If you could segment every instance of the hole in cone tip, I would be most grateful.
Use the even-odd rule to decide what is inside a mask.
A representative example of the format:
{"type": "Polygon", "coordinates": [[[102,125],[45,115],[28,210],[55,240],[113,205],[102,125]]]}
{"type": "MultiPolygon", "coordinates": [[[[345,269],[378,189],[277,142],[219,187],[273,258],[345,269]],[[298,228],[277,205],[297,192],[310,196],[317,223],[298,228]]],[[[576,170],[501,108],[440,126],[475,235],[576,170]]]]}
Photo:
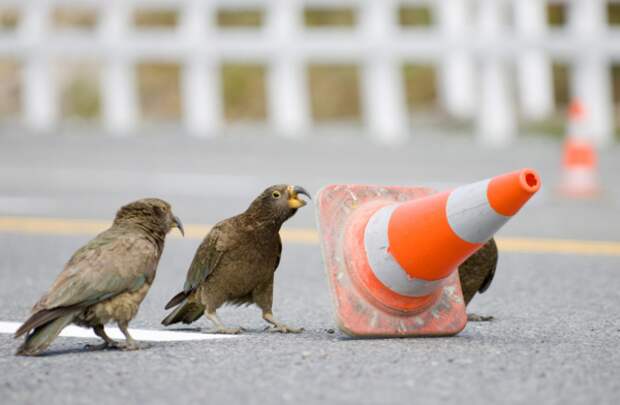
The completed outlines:
{"type": "Polygon", "coordinates": [[[524,170],[521,174],[521,183],[525,190],[532,193],[537,192],[540,187],[540,180],[538,175],[535,171],[531,170],[524,170]]]}
{"type": "Polygon", "coordinates": [[[526,183],[531,187],[535,187],[538,183],[538,181],[535,175],[531,173],[527,173],[529,174],[526,174],[526,183]]]}

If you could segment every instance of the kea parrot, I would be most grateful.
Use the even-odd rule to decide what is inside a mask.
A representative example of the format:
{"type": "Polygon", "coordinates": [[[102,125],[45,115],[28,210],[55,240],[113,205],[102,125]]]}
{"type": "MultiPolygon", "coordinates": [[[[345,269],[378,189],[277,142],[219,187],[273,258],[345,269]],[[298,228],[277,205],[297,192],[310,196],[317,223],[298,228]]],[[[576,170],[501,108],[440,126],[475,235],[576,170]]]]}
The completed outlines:
{"type": "Polygon", "coordinates": [[[262,310],[262,318],[273,326],[273,331],[299,333],[301,329],[292,328],[276,320],[272,312],[274,273],[279,265],[282,247],[279,231],[283,223],[294,215],[298,209],[307,203],[299,197],[299,193],[311,198],[303,187],[290,185],[274,185],[263,191],[243,213],[217,223],[206,236],[198,248],[188,271],[183,289],[168,302],[165,309],[176,307],[162,322],[165,326],[181,322],[189,324],[197,320],[204,314],[215,325],[217,333],[234,334],[239,333],[243,328],[224,327],[216,312],[224,303],[240,306],[255,304],[262,310]]]}
{"type": "MultiPolygon", "coordinates": [[[[467,306],[476,293],[484,293],[490,286],[494,276],[498,260],[498,249],[495,241],[492,238],[475,253],[459,266],[458,271],[465,304],[467,306]]],[[[490,321],[494,318],[491,316],[482,316],[475,314],[468,314],[468,321],[490,321]]]]}
{"type": "Polygon", "coordinates": [[[44,351],[67,325],[72,324],[93,329],[96,335],[104,340],[103,344],[96,346],[87,346],[91,349],[117,348],[127,350],[136,350],[140,347],[132,338],[127,329],[154,280],[157,267],[163,250],[166,235],[175,226],[184,234],[182,223],[172,212],[170,204],[160,199],[150,198],[129,203],[119,209],[112,225],[74,253],[51,287],[33,307],[32,314],[16,332],[15,337],[26,335],[25,340],[17,351],[17,355],[36,355],[44,351]],[[104,325],[110,322],[116,322],[127,340],[122,344],[111,339],[104,330],[104,325]]]}

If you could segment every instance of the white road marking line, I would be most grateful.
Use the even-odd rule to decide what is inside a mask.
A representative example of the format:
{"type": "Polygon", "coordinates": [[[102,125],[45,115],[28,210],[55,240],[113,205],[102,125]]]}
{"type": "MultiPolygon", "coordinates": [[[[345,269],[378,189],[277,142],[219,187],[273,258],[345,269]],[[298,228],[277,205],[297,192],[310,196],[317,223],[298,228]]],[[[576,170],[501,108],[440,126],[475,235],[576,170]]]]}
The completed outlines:
{"type": "MultiPolygon", "coordinates": [[[[195,332],[134,329],[130,328],[129,331],[133,338],[139,341],[162,342],[207,340],[232,338],[240,336],[233,335],[209,334],[195,332]]],[[[60,335],[62,337],[87,338],[94,338],[99,339],[92,330],[70,325],[63,330],[60,335]]],[[[21,323],[15,322],[6,322],[0,321],[0,334],[14,334],[17,329],[21,326],[21,323]]],[[[118,328],[114,327],[106,327],[105,331],[111,339],[124,340],[124,336],[118,328]]]]}

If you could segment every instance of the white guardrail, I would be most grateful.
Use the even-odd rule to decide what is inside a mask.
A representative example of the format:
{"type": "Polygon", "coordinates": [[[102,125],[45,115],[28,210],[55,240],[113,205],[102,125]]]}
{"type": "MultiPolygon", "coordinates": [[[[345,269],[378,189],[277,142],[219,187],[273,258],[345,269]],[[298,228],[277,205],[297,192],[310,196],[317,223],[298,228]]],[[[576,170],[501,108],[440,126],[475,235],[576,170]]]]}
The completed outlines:
{"type": "Polygon", "coordinates": [[[546,0],[400,0],[243,0],[0,0],[0,7],[11,6],[20,10],[19,26],[15,32],[0,33],[0,58],[13,58],[21,62],[23,123],[32,131],[50,131],[56,127],[59,119],[57,92],[50,74],[50,60],[66,57],[89,57],[101,62],[102,123],[107,131],[114,133],[131,133],[137,129],[138,109],[135,80],[135,63],[152,60],[178,62],[182,68],[182,118],[185,129],[192,134],[210,136],[218,133],[224,125],[219,80],[219,66],[223,61],[258,62],[266,65],[268,120],[274,133],[295,138],[311,131],[311,123],[305,66],[309,63],[359,63],[363,119],[366,131],[380,141],[389,143],[408,136],[408,123],[401,69],[403,62],[423,61],[437,66],[439,99],[442,108],[456,118],[474,119],[481,142],[489,144],[505,144],[517,135],[517,115],[534,121],[552,114],[554,108],[551,60],[560,60],[571,65],[570,89],[589,109],[588,131],[600,145],[613,140],[613,106],[609,66],[620,59],[620,31],[607,27],[607,0],[567,0],[568,20],[565,28],[553,30],[546,25],[546,0]],[[97,27],[93,32],[55,31],[50,28],[50,12],[56,6],[86,6],[98,9],[97,27]],[[307,7],[353,7],[358,22],[352,29],[304,28],[303,9],[307,7]],[[135,8],[178,10],[180,18],[175,30],[134,30],[131,19],[135,8]],[[241,9],[260,8],[264,13],[264,22],[259,29],[218,29],[215,16],[218,9],[241,9]],[[429,27],[410,29],[398,25],[398,6],[422,3],[432,8],[434,24],[429,27]],[[506,24],[506,9],[512,21],[506,24]]]}

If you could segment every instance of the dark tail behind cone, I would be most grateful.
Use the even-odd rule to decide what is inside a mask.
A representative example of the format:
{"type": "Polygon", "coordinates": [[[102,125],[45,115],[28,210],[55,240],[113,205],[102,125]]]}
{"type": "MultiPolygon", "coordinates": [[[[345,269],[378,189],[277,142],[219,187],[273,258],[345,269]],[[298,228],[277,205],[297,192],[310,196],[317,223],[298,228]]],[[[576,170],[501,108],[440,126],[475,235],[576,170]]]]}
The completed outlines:
{"type": "Polygon", "coordinates": [[[66,326],[72,322],[77,311],[74,311],[51,320],[46,323],[36,327],[34,331],[27,336],[25,341],[19,348],[16,353],[18,355],[34,356],[46,349],[66,326]]]}
{"type": "Polygon", "coordinates": [[[203,315],[205,308],[204,306],[196,303],[187,302],[177,308],[172,312],[165,318],[163,319],[161,323],[166,326],[177,323],[182,322],[186,324],[190,324],[198,319],[203,315]]]}
{"type": "Polygon", "coordinates": [[[182,303],[187,297],[189,294],[184,291],[182,291],[176,295],[166,304],[165,309],[167,310],[182,303]]]}

